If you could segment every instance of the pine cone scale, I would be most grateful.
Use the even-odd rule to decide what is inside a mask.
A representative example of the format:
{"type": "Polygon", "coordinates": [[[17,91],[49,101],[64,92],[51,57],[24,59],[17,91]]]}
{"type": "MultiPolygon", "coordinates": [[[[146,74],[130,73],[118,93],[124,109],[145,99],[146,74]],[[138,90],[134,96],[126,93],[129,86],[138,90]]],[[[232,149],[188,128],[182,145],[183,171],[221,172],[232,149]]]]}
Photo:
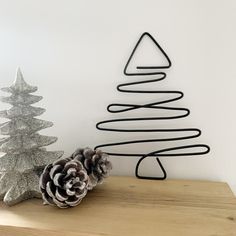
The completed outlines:
{"type": "Polygon", "coordinates": [[[55,193],[55,197],[60,201],[62,202],[67,200],[68,198],[68,196],[65,191],[59,188],[57,188],[55,193]]]}
{"type": "Polygon", "coordinates": [[[55,186],[62,188],[63,187],[61,183],[62,181],[63,183],[63,177],[64,179],[65,175],[61,173],[56,173],[53,179],[53,182],[55,186]]]}
{"type": "Polygon", "coordinates": [[[82,198],[78,198],[75,200],[69,200],[65,201],[66,203],[67,204],[73,207],[74,206],[78,205],[82,200],[83,196],[82,198]]]}
{"type": "Polygon", "coordinates": [[[65,203],[60,201],[55,198],[53,198],[53,200],[54,204],[55,204],[60,208],[68,208],[68,205],[65,203]]]}
{"type": "Polygon", "coordinates": [[[61,171],[62,169],[63,168],[59,165],[54,165],[56,166],[53,166],[49,173],[51,179],[53,179],[56,174],[57,173],[61,171]]]}
{"type": "Polygon", "coordinates": [[[40,188],[45,189],[46,189],[46,185],[47,183],[50,179],[49,172],[50,172],[49,170],[52,166],[52,164],[50,164],[46,167],[45,168],[40,178],[40,188]]]}
{"type": "Polygon", "coordinates": [[[45,192],[43,193],[42,194],[42,198],[44,202],[44,204],[53,205],[51,206],[55,205],[52,199],[53,198],[50,198],[48,194],[45,192]]]}
{"type": "Polygon", "coordinates": [[[47,182],[46,186],[46,190],[49,196],[53,198],[55,194],[55,188],[52,181],[48,181],[50,182],[47,182]]]}
{"type": "Polygon", "coordinates": [[[66,191],[67,195],[70,196],[74,196],[76,192],[76,191],[69,188],[67,188],[66,191]]]}

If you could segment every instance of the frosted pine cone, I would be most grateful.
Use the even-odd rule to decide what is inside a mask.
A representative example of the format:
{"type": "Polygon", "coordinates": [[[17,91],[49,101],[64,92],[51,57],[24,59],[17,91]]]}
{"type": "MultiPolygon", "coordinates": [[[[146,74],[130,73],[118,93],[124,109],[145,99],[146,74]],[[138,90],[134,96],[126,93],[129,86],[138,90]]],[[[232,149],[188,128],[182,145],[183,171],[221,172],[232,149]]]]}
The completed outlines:
{"type": "Polygon", "coordinates": [[[40,189],[42,193],[42,197],[45,204],[55,205],[62,208],[72,207],[78,205],[81,201],[83,197],[87,194],[88,180],[87,173],[82,164],[77,160],[71,160],[71,158],[67,158],[63,159],[60,159],[51,164],[47,165],[44,170],[41,176],[40,181],[40,189]]]}
{"type": "Polygon", "coordinates": [[[97,184],[101,184],[105,178],[109,176],[110,171],[112,168],[111,162],[108,159],[109,155],[105,153],[100,150],[94,150],[88,147],[83,149],[81,148],[77,149],[72,155],[71,157],[73,160],[77,160],[81,162],[84,166],[87,171],[88,177],[89,175],[89,180],[88,189],[90,190],[94,188],[97,184]]]}

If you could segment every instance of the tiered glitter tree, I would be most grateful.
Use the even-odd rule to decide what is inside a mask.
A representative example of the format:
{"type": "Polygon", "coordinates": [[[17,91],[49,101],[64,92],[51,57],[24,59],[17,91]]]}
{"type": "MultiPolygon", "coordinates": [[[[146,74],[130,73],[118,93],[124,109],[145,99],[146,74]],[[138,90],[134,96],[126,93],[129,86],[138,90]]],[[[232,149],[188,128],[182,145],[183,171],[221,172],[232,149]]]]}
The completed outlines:
{"type": "Polygon", "coordinates": [[[23,200],[34,197],[41,198],[41,193],[39,190],[39,177],[45,165],[49,164],[63,155],[63,151],[48,151],[43,147],[56,142],[57,138],[55,137],[39,135],[38,131],[50,127],[54,123],[35,118],[45,112],[45,109],[31,106],[31,104],[35,103],[41,100],[42,96],[30,95],[37,90],[37,86],[28,85],[24,80],[21,72],[18,68],[16,78],[12,86],[0,89],[11,94],[9,97],[0,97],[1,101],[13,105],[9,110],[0,111],[0,117],[11,120],[0,125],[0,134],[8,136],[0,139],[0,152],[6,153],[0,157],[0,172],[1,176],[0,183],[0,198],[8,205],[13,205],[23,200]]]}

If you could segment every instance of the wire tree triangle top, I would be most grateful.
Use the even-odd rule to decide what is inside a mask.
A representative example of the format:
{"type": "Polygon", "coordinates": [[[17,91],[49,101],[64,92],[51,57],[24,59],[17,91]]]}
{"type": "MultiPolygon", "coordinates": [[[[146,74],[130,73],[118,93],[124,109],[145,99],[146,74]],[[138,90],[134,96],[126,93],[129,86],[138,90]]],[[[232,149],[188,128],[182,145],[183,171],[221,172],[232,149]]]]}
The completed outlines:
{"type": "Polygon", "coordinates": [[[141,35],[141,36],[137,42],[125,66],[124,70],[124,74],[128,76],[137,75],[151,75],[154,73],[152,72],[148,72],[144,70],[151,69],[166,69],[171,67],[171,62],[167,54],[166,53],[153,37],[147,32],[146,32],[141,35]],[[141,65],[137,59],[138,56],[142,58],[145,58],[145,64],[141,65]],[[148,47],[149,51],[146,51],[148,47]],[[153,49],[152,51],[149,49],[153,49]]]}

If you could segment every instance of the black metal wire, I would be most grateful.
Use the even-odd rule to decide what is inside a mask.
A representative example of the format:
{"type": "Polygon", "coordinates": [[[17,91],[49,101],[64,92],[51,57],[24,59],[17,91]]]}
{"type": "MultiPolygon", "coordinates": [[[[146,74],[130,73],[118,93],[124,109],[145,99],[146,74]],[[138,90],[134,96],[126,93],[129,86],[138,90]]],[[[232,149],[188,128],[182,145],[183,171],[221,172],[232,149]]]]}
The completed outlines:
{"type": "MultiPolygon", "coordinates": [[[[168,90],[170,91],[130,89],[133,86],[143,84],[158,82],[166,78],[166,73],[162,71],[156,71],[146,72],[145,70],[154,70],[167,69],[171,67],[171,62],[168,56],[165,52],[152,36],[146,32],[141,35],[141,36],[134,48],[124,68],[124,74],[127,76],[144,76],[145,80],[121,84],[117,86],[117,90],[124,93],[163,94],[169,94],[173,96],[172,98],[141,105],[139,104],[115,103],[108,105],[107,111],[111,113],[119,113],[126,112],[143,108],[162,110],[170,110],[183,112],[179,115],[147,117],[137,117],[105,120],[97,123],[96,128],[103,131],[122,132],[136,132],[140,133],[145,132],[145,133],[154,132],[158,133],[179,132],[185,132],[186,135],[170,138],[142,139],[108,143],[96,146],[95,149],[114,146],[127,145],[137,143],[165,142],[170,141],[176,141],[196,138],[201,135],[201,130],[197,128],[169,129],[142,129],[120,128],[111,128],[104,126],[107,124],[123,122],[148,121],[153,120],[165,120],[178,119],[186,117],[190,114],[190,110],[186,108],[163,106],[165,104],[179,100],[184,96],[183,92],[168,90]],[[136,66],[137,72],[128,74],[127,69],[138,47],[144,36],[148,36],[160,50],[167,60],[168,64],[163,66],[136,66]],[[145,79],[150,76],[152,78],[145,79]],[[144,70],[143,72],[138,70],[144,70]]],[[[167,173],[160,160],[159,157],[188,156],[207,154],[210,150],[209,146],[205,144],[195,144],[191,145],[177,146],[158,150],[148,153],[134,153],[106,152],[110,155],[115,156],[131,157],[130,156],[140,157],[136,165],[135,172],[136,177],[144,179],[152,179],[163,180],[167,177],[167,173]],[[139,168],[142,161],[148,157],[155,157],[163,175],[154,177],[148,176],[143,176],[139,174],[139,168]],[[201,148],[204,150],[198,151],[185,151],[194,148],[201,148]],[[180,151],[182,152],[170,153],[174,151],[180,151]]]]}

